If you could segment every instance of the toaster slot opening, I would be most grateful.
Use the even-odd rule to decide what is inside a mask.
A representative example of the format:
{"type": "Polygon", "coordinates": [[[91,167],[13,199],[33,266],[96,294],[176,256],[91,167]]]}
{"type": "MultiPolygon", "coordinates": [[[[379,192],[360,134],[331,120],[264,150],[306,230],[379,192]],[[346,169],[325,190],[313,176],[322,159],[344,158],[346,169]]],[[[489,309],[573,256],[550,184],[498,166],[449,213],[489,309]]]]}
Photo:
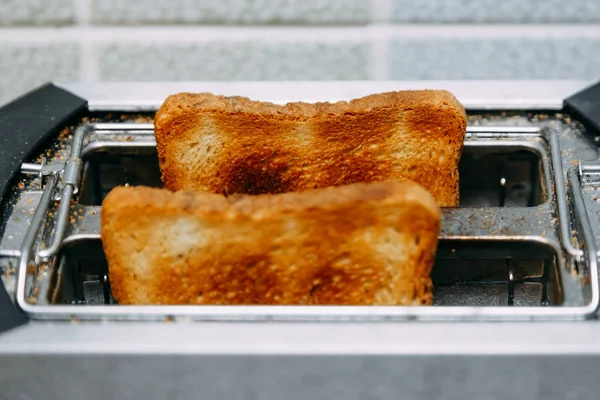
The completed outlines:
{"type": "Polygon", "coordinates": [[[530,207],[539,205],[546,201],[544,174],[541,154],[533,149],[519,146],[494,146],[476,145],[471,143],[463,152],[459,165],[459,175],[460,207],[530,207]]]}
{"type": "Polygon", "coordinates": [[[126,185],[139,186],[162,187],[161,174],[155,149],[139,148],[134,153],[121,151],[95,152],[84,158],[84,162],[80,193],[78,203],[85,205],[101,205],[104,198],[113,187],[126,185]]]}
{"type": "MultiPolygon", "coordinates": [[[[464,149],[459,166],[460,207],[518,207],[537,206],[546,200],[544,179],[541,155],[531,148],[510,145],[500,146],[489,146],[485,144],[471,143],[464,149]]],[[[104,147],[84,157],[84,168],[79,203],[86,205],[101,205],[102,201],[111,189],[119,185],[144,185],[154,187],[162,187],[161,177],[155,148],[147,147],[136,148],[104,147]]]]}
{"type": "MultiPolygon", "coordinates": [[[[510,241],[496,241],[442,239],[439,244],[436,260],[431,274],[434,286],[434,305],[443,306],[529,306],[560,305],[562,301],[561,285],[559,280],[557,256],[552,247],[540,242],[529,240],[520,242],[510,241]]],[[[63,248],[58,259],[58,267],[51,288],[47,292],[53,295],[49,301],[55,304],[83,304],[94,305],[117,304],[111,294],[107,277],[108,269],[100,239],[82,239],[70,243],[63,248]]]]}
{"type": "Polygon", "coordinates": [[[562,301],[562,292],[560,283],[556,250],[544,243],[531,240],[510,241],[506,240],[460,240],[448,239],[440,241],[436,256],[436,260],[431,275],[434,287],[434,304],[442,306],[529,306],[560,305],[562,301]]]}

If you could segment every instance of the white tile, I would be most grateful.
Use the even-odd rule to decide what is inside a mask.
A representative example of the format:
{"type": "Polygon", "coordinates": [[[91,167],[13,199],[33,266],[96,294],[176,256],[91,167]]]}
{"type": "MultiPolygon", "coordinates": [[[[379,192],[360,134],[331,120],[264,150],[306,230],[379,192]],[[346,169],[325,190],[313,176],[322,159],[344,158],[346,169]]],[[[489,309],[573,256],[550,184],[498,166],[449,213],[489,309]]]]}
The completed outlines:
{"type": "Polygon", "coordinates": [[[491,37],[479,38],[475,31],[472,38],[446,36],[441,31],[440,36],[416,37],[403,37],[394,39],[391,43],[389,51],[389,78],[395,80],[474,79],[597,79],[600,74],[600,37],[574,34],[562,37],[553,35],[535,37],[531,36],[491,37]]]}
{"type": "Polygon", "coordinates": [[[74,18],[74,0],[0,0],[0,25],[62,25],[72,23],[74,18]]]}
{"type": "Polygon", "coordinates": [[[600,22],[600,1],[596,0],[457,0],[392,0],[393,4],[392,20],[399,22],[455,23],[459,22],[472,23],[497,22],[520,23],[555,23],[600,22]]]}
{"type": "Polygon", "coordinates": [[[369,0],[207,0],[201,1],[179,0],[91,0],[91,18],[94,23],[103,24],[185,24],[194,23],[209,24],[213,23],[238,24],[328,24],[363,23],[369,21],[371,9],[369,0]]]}
{"type": "Polygon", "coordinates": [[[237,42],[216,41],[210,42],[181,44],[173,43],[115,43],[104,46],[100,49],[100,79],[110,81],[203,80],[351,80],[368,78],[368,46],[363,43],[309,42],[305,41],[299,42],[288,41],[284,42],[260,41],[237,42]]]}
{"type": "Polygon", "coordinates": [[[65,81],[76,81],[79,77],[79,49],[77,44],[70,42],[58,42],[41,44],[27,43],[20,43],[12,44],[0,43],[0,104],[3,104],[43,83],[60,80],[65,81]]]}

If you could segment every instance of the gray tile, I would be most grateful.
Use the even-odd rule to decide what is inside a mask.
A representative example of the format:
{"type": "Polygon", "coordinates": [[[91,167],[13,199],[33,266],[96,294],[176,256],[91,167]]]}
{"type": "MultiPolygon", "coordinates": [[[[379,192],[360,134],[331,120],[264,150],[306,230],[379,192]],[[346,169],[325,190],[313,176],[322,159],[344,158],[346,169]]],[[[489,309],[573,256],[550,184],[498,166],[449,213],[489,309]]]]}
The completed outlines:
{"type": "Polygon", "coordinates": [[[143,81],[170,80],[340,80],[367,79],[367,45],[359,43],[309,43],[271,42],[267,43],[255,42],[211,42],[190,44],[154,44],[122,43],[108,45],[101,50],[101,63],[100,67],[101,79],[109,81],[124,81],[128,80],[143,81]]]}
{"type": "Polygon", "coordinates": [[[194,23],[209,24],[213,23],[272,24],[320,24],[363,23],[368,21],[370,16],[370,5],[368,0],[214,0],[199,1],[179,0],[91,0],[91,18],[94,23],[103,24],[155,24],[194,23]]]}
{"type": "Polygon", "coordinates": [[[0,44],[0,104],[7,102],[33,88],[49,81],[76,81],[79,77],[79,48],[77,44],[69,42],[64,43],[56,42],[55,43],[39,44],[22,43],[8,44],[0,44]]]}
{"type": "Polygon", "coordinates": [[[74,19],[74,0],[0,0],[0,25],[62,25],[72,23],[74,19]]]}
{"type": "Polygon", "coordinates": [[[565,38],[556,37],[490,38],[448,38],[442,37],[420,38],[398,38],[392,41],[389,51],[389,79],[399,80],[466,79],[596,79],[600,74],[600,50],[600,37],[571,37],[565,38]]]}
{"type": "Polygon", "coordinates": [[[480,23],[485,22],[516,23],[526,22],[541,23],[583,23],[600,21],[600,1],[596,0],[500,0],[426,0],[422,1],[406,0],[393,0],[393,6],[392,19],[397,22],[426,22],[430,23],[443,22],[467,22],[480,23]]]}

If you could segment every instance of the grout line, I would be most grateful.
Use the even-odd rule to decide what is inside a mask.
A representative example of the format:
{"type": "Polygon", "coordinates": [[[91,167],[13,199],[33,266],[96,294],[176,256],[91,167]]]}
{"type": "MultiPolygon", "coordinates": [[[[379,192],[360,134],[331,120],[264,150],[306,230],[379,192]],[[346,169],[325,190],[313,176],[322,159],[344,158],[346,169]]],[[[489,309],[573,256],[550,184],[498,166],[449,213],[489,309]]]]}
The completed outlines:
{"type": "Polygon", "coordinates": [[[81,50],[80,53],[80,80],[86,82],[95,82],[100,80],[99,61],[97,47],[96,43],[87,42],[86,40],[81,40],[80,43],[81,50]]]}
{"type": "Polygon", "coordinates": [[[379,35],[379,37],[373,37],[370,42],[370,49],[369,70],[370,74],[369,78],[372,80],[386,80],[388,77],[388,66],[389,62],[388,58],[390,37],[392,35],[386,34],[388,35],[379,35]]]}
{"type": "Polygon", "coordinates": [[[386,29],[392,17],[393,0],[371,0],[371,15],[372,29],[381,31],[383,33],[370,38],[369,78],[371,80],[386,80],[388,76],[388,53],[390,38],[389,29],[386,29]]]}
{"type": "Polygon", "coordinates": [[[484,40],[490,38],[537,38],[554,40],[560,38],[600,38],[600,25],[579,25],[499,26],[447,25],[442,26],[428,25],[390,25],[382,23],[359,27],[187,27],[165,26],[127,27],[102,27],[86,26],[55,28],[28,28],[14,27],[0,29],[0,41],[13,42],[38,42],[72,41],[76,38],[88,42],[173,42],[186,43],[220,41],[233,41],[241,42],[253,40],[263,40],[267,42],[301,42],[306,41],[329,42],[362,42],[391,37],[420,38],[470,39],[474,37],[484,40]]]}
{"type": "Polygon", "coordinates": [[[365,36],[375,32],[368,26],[344,27],[231,27],[227,26],[209,27],[165,26],[117,27],[77,26],[79,27],[53,28],[6,28],[0,29],[0,40],[4,40],[16,42],[40,42],[62,40],[73,40],[73,38],[80,38],[89,41],[105,42],[118,41],[133,42],[137,41],[150,42],[198,42],[221,41],[238,41],[259,40],[279,42],[292,41],[356,41],[365,42],[365,36]]]}
{"type": "Polygon", "coordinates": [[[378,23],[387,23],[392,20],[392,16],[393,6],[392,0],[371,0],[371,21],[378,23]]]}
{"type": "Polygon", "coordinates": [[[85,26],[89,25],[90,19],[90,0],[72,0],[74,5],[75,15],[75,20],[79,26],[85,26]]]}
{"type": "Polygon", "coordinates": [[[90,14],[91,0],[72,0],[74,3],[75,19],[79,27],[75,29],[82,33],[74,36],[78,38],[80,48],[79,57],[80,64],[79,79],[83,82],[93,82],[98,81],[99,75],[98,70],[98,66],[94,43],[90,42],[83,33],[87,32],[90,20],[90,14]]]}

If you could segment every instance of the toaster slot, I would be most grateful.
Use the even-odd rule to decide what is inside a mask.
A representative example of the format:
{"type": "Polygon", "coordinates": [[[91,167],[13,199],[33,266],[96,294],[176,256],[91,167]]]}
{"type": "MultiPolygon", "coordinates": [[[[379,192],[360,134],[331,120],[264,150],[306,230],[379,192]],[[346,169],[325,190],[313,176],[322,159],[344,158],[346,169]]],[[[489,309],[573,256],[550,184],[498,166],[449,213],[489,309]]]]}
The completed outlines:
{"type": "Polygon", "coordinates": [[[474,144],[466,146],[459,164],[459,173],[460,207],[529,207],[536,206],[546,201],[545,184],[543,177],[542,157],[535,149],[522,146],[487,146],[474,144]]]}
{"type": "MultiPolygon", "coordinates": [[[[439,244],[432,272],[434,305],[430,307],[209,306],[126,306],[117,304],[111,294],[108,269],[100,238],[102,200],[111,189],[118,185],[141,185],[161,187],[161,179],[152,125],[137,123],[83,124],[73,137],[73,156],[67,163],[61,179],[78,184],[75,195],[65,186],[56,194],[38,241],[21,264],[16,288],[18,304],[31,315],[41,319],[63,319],[76,318],[132,320],[148,319],[241,320],[490,320],[573,319],[587,318],[594,313],[599,302],[596,251],[592,229],[583,217],[590,214],[585,208],[579,181],[583,173],[576,168],[577,161],[571,131],[532,127],[490,125],[469,127],[459,167],[461,200],[460,207],[443,209],[439,244]],[[26,263],[37,264],[37,268],[23,267],[26,263]]],[[[57,165],[27,165],[30,171],[52,174],[57,165]]],[[[27,231],[26,222],[19,214],[18,230],[27,231]]],[[[27,183],[27,191],[40,189],[27,183]]]]}
{"type": "MultiPolygon", "coordinates": [[[[434,306],[535,306],[558,305],[562,303],[561,287],[558,271],[557,255],[553,248],[543,243],[535,241],[503,241],[459,240],[441,239],[439,245],[437,255],[431,275],[434,287],[434,306]]],[[[51,291],[52,297],[49,301],[55,304],[82,304],[95,305],[116,304],[110,292],[108,277],[108,268],[100,239],[80,239],[67,244],[59,254],[56,274],[51,291]]]]}
{"type": "Polygon", "coordinates": [[[550,245],[532,240],[515,241],[440,240],[435,263],[431,275],[434,286],[434,304],[449,306],[529,306],[560,305],[562,301],[561,289],[556,251],[550,245]]]}
{"type": "Polygon", "coordinates": [[[126,153],[116,154],[112,152],[95,152],[84,159],[83,172],[79,203],[85,205],[100,205],[105,197],[112,188],[125,185],[138,186],[162,187],[161,175],[155,149],[140,149],[134,154],[126,153]]]}
{"type": "MultiPolygon", "coordinates": [[[[544,170],[538,143],[517,145],[504,142],[476,140],[478,141],[467,141],[459,165],[459,173],[460,207],[527,207],[536,206],[546,201],[544,170]]],[[[114,147],[107,143],[102,146],[97,147],[84,158],[84,166],[79,203],[85,205],[99,205],[111,189],[119,185],[142,185],[154,187],[162,187],[161,177],[155,148],[147,147],[114,147]]]]}

